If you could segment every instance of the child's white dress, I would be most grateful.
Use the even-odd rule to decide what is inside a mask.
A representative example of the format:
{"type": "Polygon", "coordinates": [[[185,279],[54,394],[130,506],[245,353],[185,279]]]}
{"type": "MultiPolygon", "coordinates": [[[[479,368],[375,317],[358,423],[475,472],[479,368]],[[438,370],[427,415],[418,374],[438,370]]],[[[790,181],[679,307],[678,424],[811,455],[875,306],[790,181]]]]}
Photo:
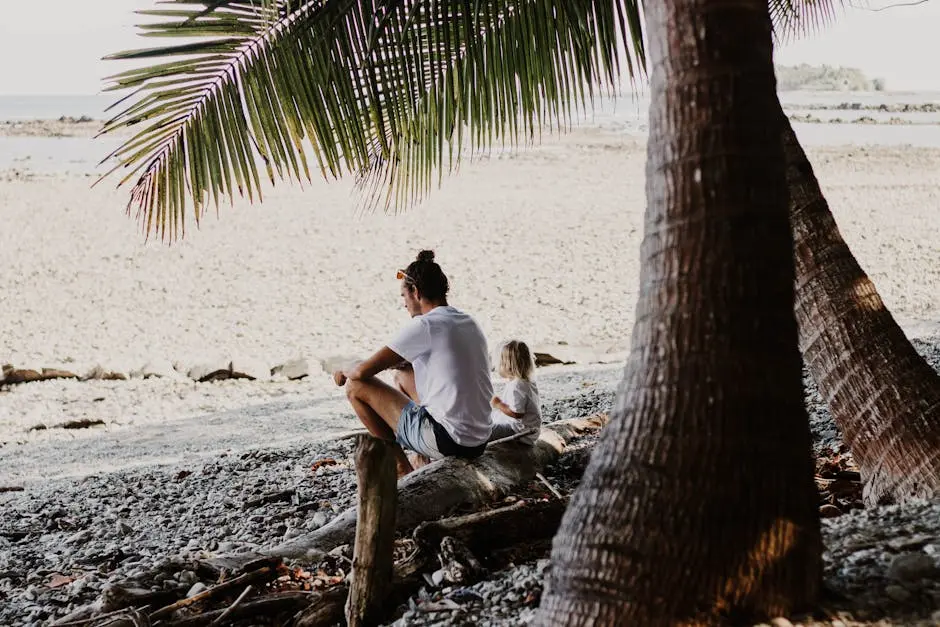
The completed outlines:
{"type": "Polygon", "coordinates": [[[490,441],[507,437],[533,427],[537,430],[519,439],[522,443],[534,444],[538,437],[541,424],[541,411],[539,395],[537,384],[533,381],[521,379],[513,379],[506,382],[498,397],[514,412],[523,414],[522,419],[516,419],[506,415],[498,409],[492,409],[493,430],[490,441]]]}

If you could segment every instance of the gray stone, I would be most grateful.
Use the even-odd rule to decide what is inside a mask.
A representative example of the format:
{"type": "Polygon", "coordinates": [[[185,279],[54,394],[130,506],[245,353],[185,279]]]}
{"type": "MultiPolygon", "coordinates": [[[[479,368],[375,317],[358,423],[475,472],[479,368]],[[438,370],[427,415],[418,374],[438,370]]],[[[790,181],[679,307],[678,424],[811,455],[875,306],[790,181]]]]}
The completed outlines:
{"type": "Polygon", "coordinates": [[[186,595],[187,598],[191,598],[199,594],[207,589],[207,586],[201,582],[197,582],[190,587],[187,592],[186,595]]]}
{"type": "Polygon", "coordinates": [[[903,582],[909,582],[918,580],[922,578],[928,578],[936,574],[937,570],[931,557],[923,553],[918,552],[916,553],[908,553],[900,555],[894,558],[889,565],[887,574],[889,578],[903,582]]]}
{"type": "Polygon", "coordinates": [[[85,529],[75,533],[70,536],[65,540],[65,544],[70,544],[68,545],[84,542],[92,538],[93,532],[89,529],[85,529]]]}
{"type": "Polygon", "coordinates": [[[195,572],[189,570],[185,570],[178,573],[178,581],[183,584],[190,586],[198,582],[198,578],[195,572]]]}
{"type": "Polygon", "coordinates": [[[311,368],[309,363],[306,358],[301,357],[286,362],[271,369],[271,376],[277,375],[292,380],[297,380],[311,375],[311,368]]]}
{"type": "Polygon", "coordinates": [[[885,587],[885,594],[891,599],[899,603],[904,603],[910,599],[911,593],[900,585],[889,585],[885,587]]]}

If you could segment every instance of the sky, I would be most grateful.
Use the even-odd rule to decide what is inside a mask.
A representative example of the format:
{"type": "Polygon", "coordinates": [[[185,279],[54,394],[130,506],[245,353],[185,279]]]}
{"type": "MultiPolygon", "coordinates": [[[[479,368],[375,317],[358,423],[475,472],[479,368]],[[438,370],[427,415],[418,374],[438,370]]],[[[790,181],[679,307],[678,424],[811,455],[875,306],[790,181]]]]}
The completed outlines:
{"type": "MultiPolygon", "coordinates": [[[[100,91],[104,77],[127,68],[126,64],[102,61],[101,57],[117,51],[149,46],[152,41],[139,37],[133,26],[142,19],[132,13],[136,9],[154,8],[156,0],[45,0],[41,3],[1,0],[4,18],[0,22],[0,95],[23,94],[94,94],[100,91]]],[[[788,65],[801,63],[838,65],[861,68],[870,78],[885,78],[889,90],[940,90],[940,38],[936,35],[940,22],[940,0],[928,0],[915,6],[898,6],[882,11],[869,10],[910,0],[851,0],[870,9],[846,8],[836,23],[819,32],[779,47],[776,56],[777,63],[788,65]]]]}

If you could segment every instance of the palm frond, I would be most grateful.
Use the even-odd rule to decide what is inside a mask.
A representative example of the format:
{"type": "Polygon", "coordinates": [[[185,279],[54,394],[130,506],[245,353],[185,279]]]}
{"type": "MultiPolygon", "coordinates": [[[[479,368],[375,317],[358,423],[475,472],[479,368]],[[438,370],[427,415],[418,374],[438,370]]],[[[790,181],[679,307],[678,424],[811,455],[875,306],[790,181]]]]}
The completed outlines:
{"type": "Polygon", "coordinates": [[[264,167],[268,178],[309,179],[308,148],[312,151],[323,177],[357,172],[374,201],[401,207],[420,198],[434,179],[455,166],[465,144],[477,149],[500,138],[512,142],[570,122],[572,109],[590,102],[597,84],[618,84],[621,71],[632,77],[645,72],[640,2],[607,0],[299,0],[169,0],[173,8],[141,12],[165,20],[143,26],[145,36],[198,38],[197,42],[119,53],[110,58],[161,60],[147,67],[126,71],[111,78],[111,89],[134,89],[102,132],[139,124],[143,127],[111,155],[127,173],[120,183],[136,178],[129,204],[148,234],[156,229],[164,239],[174,239],[185,232],[187,206],[192,204],[197,224],[206,204],[237,194],[261,198],[259,168],[264,167]]]}
{"type": "MultiPolygon", "coordinates": [[[[368,168],[360,171],[357,181],[366,209],[382,203],[385,209],[406,207],[420,200],[441,177],[459,164],[465,145],[472,154],[500,142],[514,146],[548,131],[566,128],[581,109],[592,105],[598,86],[616,87],[624,73],[632,80],[645,73],[641,2],[532,2],[515,2],[510,10],[456,16],[452,13],[429,16],[432,23],[416,30],[394,29],[416,40],[417,49],[439,49],[446,55],[443,64],[431,68],[428,86],[415,101],[396,100],[398,124],[390,136],[374,138],[368,168]],[[449,24],[442,32],[433,24],[449,24]]],[[[409,46],[405,39],[394,48],[409,46]]]]}
{"type": "Polygon", "coordinates": [[[845,0],[768,0],[770,14],[773,22],[775,39],[780,42],[785,42],[799,37],[816,33],[835,21],[838,12],[848,4],[845,0]]]}

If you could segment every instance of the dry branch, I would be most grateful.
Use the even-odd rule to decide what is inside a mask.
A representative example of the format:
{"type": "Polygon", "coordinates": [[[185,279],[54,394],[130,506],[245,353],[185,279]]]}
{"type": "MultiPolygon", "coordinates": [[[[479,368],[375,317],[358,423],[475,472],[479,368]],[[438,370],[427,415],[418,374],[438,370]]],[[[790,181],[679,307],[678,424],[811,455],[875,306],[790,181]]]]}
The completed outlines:
{"type": "Polygon", "coordinates": [[[178,610],[200,602],[206,601],[216,598],[244,585],[256,582],[270,580],[276,577],[276,569],[266,566],[256,570],[248,572],[236,578],[223,582],[189,598],[182,599],[174,603],[159,609],[149,615],[150,620],[154,621],[168,617],[178,610]]]}

